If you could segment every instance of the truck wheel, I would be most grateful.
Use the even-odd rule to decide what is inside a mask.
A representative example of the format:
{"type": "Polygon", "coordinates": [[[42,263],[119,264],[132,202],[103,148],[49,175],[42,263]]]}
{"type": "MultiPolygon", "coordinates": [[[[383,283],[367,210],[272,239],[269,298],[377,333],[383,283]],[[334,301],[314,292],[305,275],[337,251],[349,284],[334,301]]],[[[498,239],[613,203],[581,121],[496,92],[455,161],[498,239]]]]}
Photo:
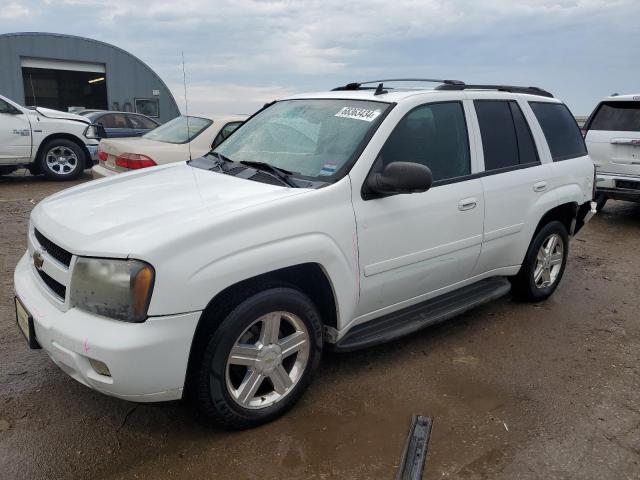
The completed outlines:
{"type": "Polygon", "coordinates": [[[608,200],[608,197],[601,193],[598,193],[594,199],[596,203],[596,210],[599,212],[603,209],[608,200]]]}
{"type": "Polygon", "coordinates": [[[85,168],[85,154],[81,147],[69,140],[65,139],[53,139],[46,144],[42,149],[39,162],[41,171],[49,178],[53,180],[71,180],[76,178],[82,173],[85,168]]]}
{"type": "Polygon", "coordinates": [[[512,280],[513,293],[522,300],[536,302],[548,298],[556,289],[563,275],[568,254],[569,240],[566,228],[560,221],[552,221],[537,232],[530,245],[519,273],[512,280]]]}
{"type": "Polygon", "coordinates": [[[307,296],[293,288],[279,287],[266,290],[249,297],[232,310],[212,334],[193,379],[194,399],[198,408],[207,418],[225,426],[238,429],[253,427],[277,418],[294,405],[307,387],[318,364],[322,353],[322,323],[317,309],[307,296]]]}

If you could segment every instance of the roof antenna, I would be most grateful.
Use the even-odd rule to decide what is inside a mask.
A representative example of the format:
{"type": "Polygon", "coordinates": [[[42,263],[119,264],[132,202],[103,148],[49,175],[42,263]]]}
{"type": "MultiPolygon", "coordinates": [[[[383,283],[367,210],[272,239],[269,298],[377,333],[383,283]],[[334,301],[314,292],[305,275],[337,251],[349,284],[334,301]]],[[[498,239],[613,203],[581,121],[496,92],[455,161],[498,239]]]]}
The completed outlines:
{"type": "Polygon", "coordinates": [[[193,160],[192,159],[190,144],[190,137],[189,120],[188,101],[187,96],[186,77],[185,68],[184,53],[182,50],[182,59],[183,81],[184,92],[185,104],[186,123],[187,127],[187,143],[189,155],[189,160],[193,160]]]}
{"type": "Polygon", "coordinates": [[[375,96],[388,93],[385,89],[384,91],[383,83],[379,83],[374,93],[375,96]]]}
{"type": "Polygon", "coordinates": [[[33,100],[34,104],[34,108],[38,109],[37,108],[37,103],[34,86],[33,83],[32,75],[30,72],[29,76],[30,84],[31,87],[33,100]]]}

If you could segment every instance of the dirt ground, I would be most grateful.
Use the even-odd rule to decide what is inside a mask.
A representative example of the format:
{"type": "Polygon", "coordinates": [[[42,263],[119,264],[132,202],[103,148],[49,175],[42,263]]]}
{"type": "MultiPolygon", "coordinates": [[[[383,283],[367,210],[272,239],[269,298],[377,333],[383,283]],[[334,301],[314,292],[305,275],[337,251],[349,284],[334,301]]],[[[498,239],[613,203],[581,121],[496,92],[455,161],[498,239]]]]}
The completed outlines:
{"type": "Polygon", "coordinates": [[[256,430],[233,433],[204,427],[183,402],[138,405],[98,394],[69,378],[40,351],[29,351],[15,324],[13,301],[13,269],[26,247],[28,215],[38,200],[71,184],[17,175],[0,178],[0,408],[0,479],[142,479],[189,478],[212,479],[394,479],[412,413],[433,416],[434,424],[424,478],[505,479],[640,479],[640,205],[613,201],[574,239],[564,279],[552,299],[539,304],[519,304],[508,298],[477,309],[447,323],[381,347],[348,354],[326,354],[311,389],[287,416],[256,430]]]}

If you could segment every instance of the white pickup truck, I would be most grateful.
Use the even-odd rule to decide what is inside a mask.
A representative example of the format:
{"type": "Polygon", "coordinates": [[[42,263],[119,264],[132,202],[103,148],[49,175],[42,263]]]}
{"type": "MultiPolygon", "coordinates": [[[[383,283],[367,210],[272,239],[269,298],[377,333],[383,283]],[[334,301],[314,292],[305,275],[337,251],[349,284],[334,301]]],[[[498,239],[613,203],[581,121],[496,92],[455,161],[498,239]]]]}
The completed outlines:
{"type": "Polygon", "coordinates": [[[202,158],[125,173],[67,189],[40,202],[32,211],[27,250],[15,270],[17,320],[31,348],[42,348],[69,375],[93,389],[125,399],[146,402],[180,399],[186,391],[205,415],[231,427],[248,427],[273,419],[295,403],[307,386],[326,346],[342,352],[389,341],[446,319],[510,292],[521,299],[539,302],[550,296],[560,283],[568,257],[569,240],[594,213],[594,167],[570,109],[543,90],[529,87],[481,86],[447,80],[433,90],[407,90],[351,84],[337,90],[295,96],[268,105],[202,158]]]}
{"type": "Polygon", "coordinates": [[[45,108],[26,108],[0,95],[0,175],[8,174],[20,168],[28,168],[33,174],[42,173],[53,180],[69,180],[77,177],[85,168],[90,168],[97,159],[97,149],[99,141],[97,130],[86,117],[78,115],[45,108]]]}

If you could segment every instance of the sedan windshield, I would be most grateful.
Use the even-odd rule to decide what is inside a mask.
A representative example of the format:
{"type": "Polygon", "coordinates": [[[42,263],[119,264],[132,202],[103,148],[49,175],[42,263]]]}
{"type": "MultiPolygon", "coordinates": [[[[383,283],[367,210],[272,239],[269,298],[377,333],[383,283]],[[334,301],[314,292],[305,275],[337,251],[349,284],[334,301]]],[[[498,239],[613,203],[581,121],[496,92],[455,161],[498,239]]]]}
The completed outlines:
{"type": "Polygon", "coordinates": [[[142,138],[168,143],[179,144],[190,142],[213,123],[213,120],[197,117],[187,116],[180,116],[158,127],[142,136],[142,138]]]}
{"type": "Polygon", "coordinates": [[[365,136],[390,104],[379,102],[339,99],[303,99],[281,101],[264,110],[248,121],[214,151],[224,157],[236,162],[261,162],[303,176],[329,180],[336,177],[352,158],[365,136]]]}

